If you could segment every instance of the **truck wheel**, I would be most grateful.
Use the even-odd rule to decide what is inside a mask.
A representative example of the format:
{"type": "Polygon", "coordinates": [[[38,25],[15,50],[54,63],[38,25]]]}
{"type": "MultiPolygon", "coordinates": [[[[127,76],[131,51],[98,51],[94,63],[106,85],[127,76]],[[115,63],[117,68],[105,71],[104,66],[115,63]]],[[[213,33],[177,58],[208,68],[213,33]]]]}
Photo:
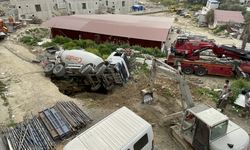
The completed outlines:
{"type": "Polygon", "coordinates": [[[203,76],[207,74],[207,72],[205,68],[201,67],[200,67],[195,70],[195,74],[199,76],[203,76]]]}
{"type": "Polygon", "coordinates": [[[93,86],[91,86],[91,91],[97,91],[101,86],[101,84],[99,82],[97,85],[93,86]]]}
{"type": "Polygon", "coordinates": [[[106,66],[105,64],[99,64],[96,68],[96,75],[98,76],[102,74],[103,74],[104,70],[105,72],[106,66]]]}
{"type": "Polygon", "coordinates": [[[65,68],[62,64],[58,64],[54,67],[53,71],[53,75],[54,73],[57,77],[61,77],[65,75],[65,68]]]}
{"type": "Polygon", "coordinates": [[[88,65],[90,64],[87,65],[84,67],[83,68],[80,72],[82,75],[86,75],[93,71],[94,70],[92,66],[93,65],[88,65]]]}
{"type": "Polygon", "coordinates": [[[187,74],[188,75],[193,74],[193,68],[191,67],[186,67],[182,69],[183,73],[187,74]]]}
{"type": "Polygon", "coordinates": [[[47,75],[51,75],[53,72],[53,68],[54,70],[55,64],[54,63],[51,63],[47,64],[44,68],[44,73],[47,75]]]}
{"type": "Polygon", "coordinates": [[[104,84],[105,85],[103,85],[106,90],[109,91],[115,86],[113,84],[109,85],[108,86],[104,84]]]}

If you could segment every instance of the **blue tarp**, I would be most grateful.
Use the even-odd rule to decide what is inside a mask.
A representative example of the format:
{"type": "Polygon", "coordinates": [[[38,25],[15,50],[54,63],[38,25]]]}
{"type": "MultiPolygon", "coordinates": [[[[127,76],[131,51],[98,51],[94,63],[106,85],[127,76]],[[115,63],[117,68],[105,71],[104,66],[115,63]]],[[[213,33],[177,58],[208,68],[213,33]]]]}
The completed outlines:
{"type": "Polygon", "coordinates": [[[132,8],[133,11],[143,11],[144,10],[144,6],[140,5],[133,5],[132,8]]]}

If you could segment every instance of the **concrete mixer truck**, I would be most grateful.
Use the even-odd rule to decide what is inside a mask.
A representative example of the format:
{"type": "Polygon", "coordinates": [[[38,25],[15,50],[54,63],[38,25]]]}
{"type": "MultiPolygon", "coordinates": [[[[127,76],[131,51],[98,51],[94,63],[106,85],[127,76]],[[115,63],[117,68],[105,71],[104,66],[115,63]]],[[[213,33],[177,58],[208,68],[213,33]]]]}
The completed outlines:
{"type": "Polygon", "coordinates": [[[88,52],[84,50],[60,50],[55,52],[55,53],[52,57],[48,57],[44,62],[43,60],[45,74],[50,77],[54,82],[63,81],[61,86],[58,88],[65,93],[72,93],[72,91],[75,87],[80,88],[84,88],[92,91],[96,91],[101,88],[108,90],[112,89],[114,85],[123,85],[128,79],[130,75],[128,70],[127,63],[127,57],[125,53],[118,52],[114,52],[109,56],[107,60],[104,60],[98,56],[92,53],[88,52]]]}

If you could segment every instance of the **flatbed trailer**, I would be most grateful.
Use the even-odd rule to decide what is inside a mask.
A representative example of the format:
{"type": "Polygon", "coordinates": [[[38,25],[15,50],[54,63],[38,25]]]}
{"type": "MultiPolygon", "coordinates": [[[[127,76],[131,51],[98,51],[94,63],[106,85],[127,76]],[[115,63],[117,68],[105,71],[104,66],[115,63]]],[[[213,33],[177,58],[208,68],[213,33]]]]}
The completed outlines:
{"type": "Polygon", "coordinates": [[[210,75],[215,75],[227,77],[237,76],[244,77],[248,77],[250,74],[250,62],[238,62],[231,60],[233,61],[221,61],[201,59],[199,60],[190,60],[183,58],[179,58],[172,55],[171,54],[165,62],[169,65],[174,66],[172,67],[177,67],[178,61],[182,69],[183,73],[188,74],[195,74],[199,76],[210,75]]]}

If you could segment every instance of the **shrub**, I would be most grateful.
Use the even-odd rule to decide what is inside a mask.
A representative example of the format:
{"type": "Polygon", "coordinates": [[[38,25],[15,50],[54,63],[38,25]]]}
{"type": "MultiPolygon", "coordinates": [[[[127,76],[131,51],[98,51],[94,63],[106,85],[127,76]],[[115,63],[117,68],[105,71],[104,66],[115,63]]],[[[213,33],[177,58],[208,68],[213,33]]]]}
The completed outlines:
{"type": "Polygon", "coordinates": [[[24,36],[20,39],[20,43],[21,42],[28,45],[33,46],[37,45],[38,42],[42,42],[40,41],[42,40],[35,37],[28,36],[24,36]]]}
{"type": "Polygon", "coordinates": [[[234,103],[234,102],[243,89],[250,89],[250,84],[247,80],[243,79],[239,79],[234,81],[233,81],[231,85],[232,95],[231,99],[230,97],[230,102],[233,103],[234,103]]]}
{"type": "Polygon", "coordinates": [[[113,47],[109,44],[107,42],[106,44],[102,44],[98,45],[98,47],[100,54],[105,55],[109,54],[113,51],[115,51],[111,48],[113,47]]]}
{"type": "Polygon", "coordinates": [[[200,95],[205,95],[203,96],[210,97],[213,101],[217,102],[219,98],[219,93],[209,89],[205,88],[197,88],[195,92],[196,92],[200,95]]]}
{"type": "Polygon", "coordinates": [[[69,49],[67,50],[75,49],[79,49],[80,48],[75,42],[71,41],[70,42],[64,43],[63,46],[64,49],[69,49]]]}
{"type": "Polygon", "coordinates": [[[217,34],[225,30],[227,26],[225,25],[221,25],[223,26],[219,26],[214,29],[213,33],[216,34],[217,34]]]}
{"type": "Polygon", "coordinates": [[[102,57],[102,56],[99,51],[98,49],[94,48],[86,48],[85,50],[98,56],[102,57]]]}
{"type": "Polygon", "coordinates": [[[57,44],[60,44],[61,45],[72,41],[70,38],[61,36],[57,36],[51,41],[57,44]]]}
{"type": "Polygon", "coordinates": [[[42,47],[47,47],[56,46],[57,44],[53,42],[47,42],[43,44],[42,47]]]}
{"type": "Polygon", "coordinates": [[[87,49],[87,42],[85,40],[79,39],[81,40],[74,40],[75,43],[80,47],[85,49],[86,47],[87,49]]]}
{"type": "Polygon", "coordinates": [[[203,5],[199,4],[191,4],[193,5],[189,5],[189,9],[192,11],[197,11],[202,9],[203,5]]]}
{"type": "Polygon", "coordinates": [[[51,41],[53,42],[48,42],[42,45],[44,47],[48,47],[52,46],[59,45],[63,46],[64,49],[69,49],[67,50],[73,49],[77,49],[81,48],[86,49],[86,50],[104,58],[106,58],[114,51],[118,48],[131,48],[141,52],[142,53],[148,54],[152,55],[156,57],[165,57],[165,53],[163,53],[157,48],[144,48],[140,46],[136,45],[135,46],[131,46],[127,44],[123,44],[121,45],[107,42],[102,44],[98,44],[91,40],[73,40],[66,37],[61,36],[57,36],[51,41]]]}
{"type": "Polygon", "coordinates": [[[97,45],[94,41],[90,40],[85,40],[86,48],[92,47],[90,48],[96,48],[97,46],[97,45]]]}

